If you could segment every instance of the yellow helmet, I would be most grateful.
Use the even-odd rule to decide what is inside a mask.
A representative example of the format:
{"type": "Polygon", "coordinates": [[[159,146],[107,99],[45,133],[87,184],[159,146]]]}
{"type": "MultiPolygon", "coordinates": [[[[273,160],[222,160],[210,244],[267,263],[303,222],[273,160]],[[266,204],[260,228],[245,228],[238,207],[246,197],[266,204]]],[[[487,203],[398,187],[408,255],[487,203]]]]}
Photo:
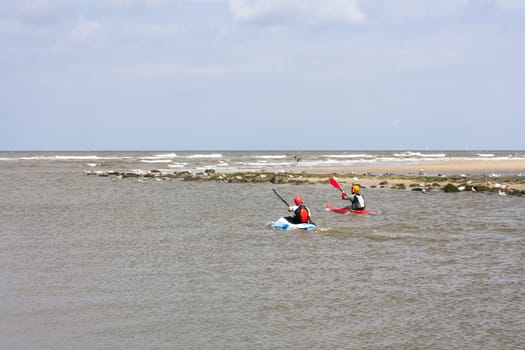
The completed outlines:
{"type": "Polygon", "coordinates": [[[351,188],[352,193],[355,193],[360,191],[360,186],[356,184],[355,184],[353,185],[352,186],[352,190],[351,188]]]}

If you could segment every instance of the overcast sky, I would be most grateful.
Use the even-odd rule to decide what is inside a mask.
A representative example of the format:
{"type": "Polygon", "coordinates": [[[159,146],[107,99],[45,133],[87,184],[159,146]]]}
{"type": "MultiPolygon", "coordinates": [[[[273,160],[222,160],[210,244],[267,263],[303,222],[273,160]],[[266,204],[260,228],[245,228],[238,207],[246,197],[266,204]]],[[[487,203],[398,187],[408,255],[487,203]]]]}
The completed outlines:
{"type": "Polygon", "coordinates": [[[368,150],[525,149],[525,0],[159,0],[0,0],[0,150],[368,150]]]}

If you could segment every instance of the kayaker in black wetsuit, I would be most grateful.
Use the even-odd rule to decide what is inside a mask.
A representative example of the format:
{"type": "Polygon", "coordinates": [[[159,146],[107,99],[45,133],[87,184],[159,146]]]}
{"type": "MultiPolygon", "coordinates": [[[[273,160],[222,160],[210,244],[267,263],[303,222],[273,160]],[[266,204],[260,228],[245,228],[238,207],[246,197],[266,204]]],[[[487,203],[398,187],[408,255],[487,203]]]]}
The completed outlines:
{"type": "Polygon", "coordinates": [[[352,193],[353,194],[347,195],[343,190],[342,193],[342,200],[349,200],[353,203],[350,205],[346,207],[353,210],[361,210],[365,209],[365,202],[364,198],[360,193],[360,186],[356,184],[354,184],[351,189],[352,193]]]}
{"type": "Polygon", "coordinates": [[[294,213],[294,215],[286,217],[286,220],[294,224],[307,223],[311,223],[313,222],[309,208],[304,206],[302,198],[299,196],[295,196],[294,201],[295,205],[288,208],[288,211],[294,213]]]}

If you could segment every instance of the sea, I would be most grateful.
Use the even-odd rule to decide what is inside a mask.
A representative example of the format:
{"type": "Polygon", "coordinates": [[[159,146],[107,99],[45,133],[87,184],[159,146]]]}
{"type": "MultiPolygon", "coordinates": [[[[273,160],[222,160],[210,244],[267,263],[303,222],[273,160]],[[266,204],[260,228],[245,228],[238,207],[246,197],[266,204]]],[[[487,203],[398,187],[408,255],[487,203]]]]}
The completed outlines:
{"type": "Polygon", "coordinates": [[[327,183],[306,184],[236,183],[86,176],[86,172],[110,170],[163,170],[201,172],[210,169],[222,172],[255,171],[289,171],[348,166],[404,164],[414,162],[479,159],[525,159],[525,151],[488,151],[304,151],[20,152],[0,152],[0,349],[345,349],[525,349],[525,197],[485,192],[445,193],[441,191],[419,192],[381,188],[363,188],[368,208],[380,212],[376,215],[343,215],[325,211],[326,204],[343,206],[339,192],[327,183]],[[274,231],[268,223],[288,214],[286,205],[271,191],[275,188],[290,203],[295,195],[301,195],[319,227],[312,231],[274,231]]]}

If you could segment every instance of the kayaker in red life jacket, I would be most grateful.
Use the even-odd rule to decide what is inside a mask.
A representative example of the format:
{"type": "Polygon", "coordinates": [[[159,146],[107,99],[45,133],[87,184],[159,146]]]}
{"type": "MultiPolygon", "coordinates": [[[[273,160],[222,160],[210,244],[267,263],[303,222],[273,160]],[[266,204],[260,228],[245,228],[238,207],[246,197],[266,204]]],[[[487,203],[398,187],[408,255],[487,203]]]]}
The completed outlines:
{"type": "Polygon", "coordinates": [[[294,201],[295,205],[288,208],[288,211],[294,213],[294,215],[286,217],[288,221],[294,224],[307,223],[312,223],[313,221],[310,210],[305,206],[304,206],[302,198],[299,196],[295,196],[294,201]]]}
{"type": "Polygon", "coordinates": [[[354,184],[351,189],[352,193],[353,194],[347,195],[343,190],[342,193],[342,200],[349,200],[353,203],[352,204],[346,207],[355,210],[361,210],[365,209],[365,202],[364,198],[360,193],[360,186],[356,184],[354,184]]]}

